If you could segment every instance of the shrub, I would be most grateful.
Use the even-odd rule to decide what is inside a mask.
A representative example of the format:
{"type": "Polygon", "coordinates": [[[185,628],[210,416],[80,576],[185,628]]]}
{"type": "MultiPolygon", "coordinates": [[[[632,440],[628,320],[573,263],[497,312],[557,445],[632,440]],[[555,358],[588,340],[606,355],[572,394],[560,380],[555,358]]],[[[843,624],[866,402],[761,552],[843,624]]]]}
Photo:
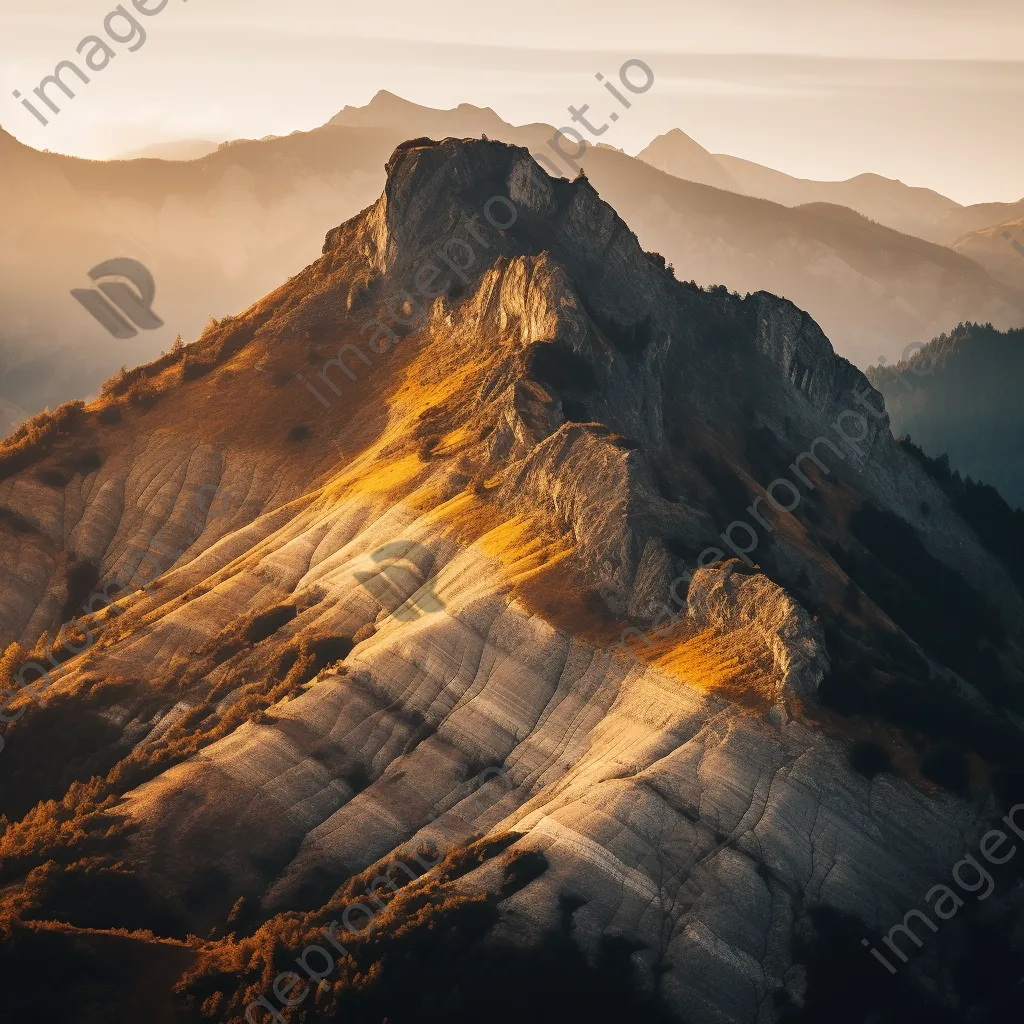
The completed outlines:
{"type": "Polygon", "coordinates": [[[857,742],[850,751],[849,758],[851,766],[860,774],[869,779],[873,778],[880,773],[893,771],[891,760],[887,752],[877,744],[870,742],[857,742]]]}
{"type": "Polygon", "coordinates": [[[216,365],[215,359],[208,358],[201,358],[197,353],[187,352],[181,363],[181,380],[186,381],[195,380],[212,371],[216,365]]]}
{"type": "Polygon", "coordinates": [[[6,522],[11,531],[18,534],[35,533],[39,532],[35,526],[18,513],[7,506],[0,505],[0,522],[6,522]]]}
{"type": "Polygon", "coordinates": [[[953,792],[964,795],[969,788],[970,775],[966,756],[963,750],[952,746],[945,746],[934,752],[925,759],[921,767],[922,773],[933,782],[953,792]]]}
{"type": "Polygon", "coordinates": [[[132,384],[143,376],[143,367],[137,367],[129,371],[123,363],[118,372],[101,385],[101,395],[107,397],[125,395],[132,384]]]}
{"type": "Polygon", "coordinates": [[[77,400],[63,404],[52,413],[45,410],[24,423],[7,439],[0,444],[0,481],[34,464],[51,451],[59,439],[74,436],[85,423],[85,403],[77,400]]]}
{"type": "Polygon", "coordinates": [[[41,482],[50,487],[61,489],[67,485],[70,479],[60,471],[53,468],[48,468],[39,471],[37,477],[41,482]]]}
{"type": "Polygon", "coordinates": [[[256,644],[268,638],[283,626],[294,619],[297,614],[297,608],[293,605],[281,605],[256,615],[243,631],[243,639],[250,644],[256,644]]]}
{"type": "Polygon", "coordinates": [[[159,394],[155,386],[149,381],[140,377],[133,380],[126,392],[129,405],[140,408],[147,409],[152,408],[158,400],[159,394]]]}
{"type": "Polygon", "coordinates": [[[61,611],[61,621],[67,621],[74,613],[75,609],[85,602],[95,587],[99,579],[99,567],[86,559],[72,563],[68,568],[66,575],[66,599],[61,611]]]}

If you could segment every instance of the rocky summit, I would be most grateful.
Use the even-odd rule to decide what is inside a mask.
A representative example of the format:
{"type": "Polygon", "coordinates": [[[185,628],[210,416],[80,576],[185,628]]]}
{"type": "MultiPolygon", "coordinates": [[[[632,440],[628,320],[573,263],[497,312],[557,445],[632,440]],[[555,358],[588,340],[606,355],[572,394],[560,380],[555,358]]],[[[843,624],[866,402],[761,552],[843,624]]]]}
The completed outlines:
{"type": "Polygon", "coordinates": [[[0,647],[7,684],[0,772],[0,938],[10,1020],[294,1021],[657,1020],[692,1022],[981,1020],[1010,1005],[1020,950],[1021,858],[996,877],[990,901],[960,892],[961,912],[935,916],[925,898],[1003,817],[1024,838],[1024,650],[1024,573],[985,524],[971,523],[912,448],[894,439],[882,397],[803,312],[781,297],[698,288],[639,241],[586,178],[550,178],[523,149],[490,141],[413,139],[393,152],[381,198],[328,235],[321,258],[240,315],[213,323],[198,340],[108,381],[98,399],[34,417],[0,446],[0,647]],[[57,955],[66,978],[41,1018],[34,994],[57,955]]]}

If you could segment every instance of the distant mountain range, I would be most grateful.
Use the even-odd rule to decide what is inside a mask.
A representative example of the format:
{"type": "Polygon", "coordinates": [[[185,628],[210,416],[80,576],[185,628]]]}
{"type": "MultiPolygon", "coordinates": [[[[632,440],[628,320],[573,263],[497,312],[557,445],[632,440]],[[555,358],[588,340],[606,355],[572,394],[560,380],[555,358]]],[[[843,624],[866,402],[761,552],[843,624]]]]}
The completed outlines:
{"type": "Polygon", "coordinates": [[[217,150],[220,143],[204,140],[182,140],[153,144],[140,149],[120,154],[116,159],[123,160],[146,159],[156,159],[182,161],[199,159],[217,150]]]}
{"type": "MultiPolygon", "coordinates": [[[[494,111],[465,104],[448,111],[428,109],[382,91],[365,107],[347,107],[317,131],[226,144],[197,160],[88,161],[32,150],[0,132],[0,188],[21,198],[0,224],[0,303],[6,313],[0,340],[7,372],[0,384],[0,397],[30,412],[94,391],[117,367],[166,352],[177,334],[194,339],[210,319],[237,313],[316,257],[329,227],[366,206],[383,186],[385,160],[398,143],[415,137],[490,137],[525,146],[552,168],[551,125],[508,126],[494,111]],[[124,342],[114,339],[71,298],[70,291],[88,284],[87,270],[115,256],[129,256],[149,266],[157,284],[155,307],[167,326],[124,342]]],[[[640,160],[604,145],[588,149],[578,162],[594,185],[626,216],[646,247],[662,253],[680,278],[745,293],[765,289],[787,297],[816,317],[840,352],[861,366],[898,358],[910,342],[925,342],[960,321],[991,322],[1002,329],[1024,325],[1024,291],[1003,274],[1001,281],[966,254],[900,231],[942,234],[928,226],[967,212],[934,193],[867,175],[845,183],[805,183],[743,161],[713,157],[679,131],[655,140],[640,160]],[[767,198],[739,193],[735,189],[763,192],[767,198]]],[[[575,167],[557,163],[572,178],[575,167]]]]}
{"type": "Polygon", "coordinates": [[[884,226],[944,245],[951,245],[962,235],[1024,216],[1024,199],[1017,203],[986,203],[966,207],[930,189],[911,186],[876,174],[864,173],[844,181],[820,181],[798,178],[744,159],[721,154],[711,154],[680,130],[676,129],[657,138],[636,157],[677,176],[765,199],[792,207],[813,203],[829,203],[847,207],[884,226]]]}
{"type": "Polygon", "coordinates": [[[1024,217],[972,231],[960,236],[952,246],[957,251],[985,267],[993,278],[1018,289],[1024,289],[1024,217]]]}
{"type": "Polygon", "coordinates": [[[1024,216],[1024,199],[1014,203],[986,203],[961,208],[949,214],[940,222],[941,240],[948,245],[960,238],[973,232],[1019,220],[1024,216]]]}
{"type": "Polygon", "coordinates": [[[723,163],[679,129],[675,129],[660,136],[638,154],[637,158],[663,171],[683,179],[739,193],[748,193],[723,163]]]}

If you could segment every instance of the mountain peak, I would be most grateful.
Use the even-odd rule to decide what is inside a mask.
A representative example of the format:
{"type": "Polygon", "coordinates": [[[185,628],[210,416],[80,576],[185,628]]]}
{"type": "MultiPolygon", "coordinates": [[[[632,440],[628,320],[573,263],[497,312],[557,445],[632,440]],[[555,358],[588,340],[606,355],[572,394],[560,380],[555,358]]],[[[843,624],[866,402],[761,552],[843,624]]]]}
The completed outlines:
{"type": "Polygon", "coordinates": [[[423,106],[381,88],[368,103],[361,107],[347,105],[327,123],[333,126],[366,127],[388,127],[401,129],[407,138],[426,132],[442,136],[460,133],[470,136],[478,136],[482,130],[495,136],[510,127],[491,108],[482,108],[463,102],[455,108],[443,110],[423,106]]]}
{"type": "Polygon", "coordinates": [[[679,128],[675,128],[657,137],[643,150],[638,154],[638,158],[649,164],[677,177],[731,191],[742,193],[742,189],[733,176],[713,155],[679,128]]]}
{"type": "MultiPolygon", "coordinates": [[[[388,107],[393,108],[397,107],[402,108],[417,107],[418,105],[385,89],[381,89],[373,96],[366,108],[388,107]]],[[[346,106],[346,109],[359,109],[346,106]]]]}

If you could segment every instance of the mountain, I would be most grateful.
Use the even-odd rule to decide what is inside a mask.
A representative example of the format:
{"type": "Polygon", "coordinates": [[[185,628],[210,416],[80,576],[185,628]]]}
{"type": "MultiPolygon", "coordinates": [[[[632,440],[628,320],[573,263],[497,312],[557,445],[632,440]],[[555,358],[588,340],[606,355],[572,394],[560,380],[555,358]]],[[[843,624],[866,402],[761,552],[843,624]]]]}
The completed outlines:
{"type": "Polygon", "coordinates": [[[11,1015],[41,1020],[146,1019],[418,1021],[518,1021],[526,1004],[539,1020],[758,1022],[772,1006],[783,1021],[986,1019],[1009,1011],[1022,949],[1010,908],[1022,884],[1007,872],[980,919],[971,908],[942,918],[917,949],[900,928],[1002,813],[1021,837],[1024,573],[892,434],[879,395],[800,308],[765,292],[742,297],[677,281],[587,180],[549,178],[523,149],[489,141],[413,139],[394,150],[379,200],[327,234],[321,257],[243,313],[211,325],[199,340],[110,380],[99,399],[35,418],[0,448],[0,609],[9,687],[0,784],[0,965],[11,1015]]]}
{"type": "Polygon", "coordinates": [[[449,111],[433,111],[382,92],[365,108],[345,108],[326,127],[285,137],[236,141],[199,160],[95,162],[33,151],[0,132],[0,188],[21,198],[0,224],[0,305],[6,312],[0,356],[9,369],[0,385],[0,397],[33,413],[74,397],[95,394],[102,381],[122,365],[134,365],[170,350],[176,336],[196,339],[210,319],[236,314],[315,258],[328,228],[370,204],[383,186],[382,166],[396,145],[407,138],[486,135],[529,148],[547,170],[574,177],[580,166],[632,225],[646,247],[663,253],[680,277],[745,293],[767,288],[811,311],[842,353],[864,367],[884,356],[895,361],[910,343],[923,343],[959,321],[990,321],[1002,329],[1024,324],[1024,292],[995,281],[976,263],[947,249],[901,235],[834,206],[795,209],[682,180],[605,146],[588,148],[577,162],[561,161],[549,145],[555,130],[543,124],[505,126],[492,110],[464,105],[449,111]],[[70,293],[89,287],[88,271],[108,260],[127,257],[146,265],[157,287],[153,310],[165,326],[119,341],[87,313],[70,293]]]}
{"type": "Polygon", "coordinates": [[[153,144],[143,148],[121,154],[118,158],[122,160],[153,159],[184,161],[199,159],[216,151],[221,144],[207,140],[182,140],[153,144]]]}
{"type": "MultiPolygon", "coordinates": [[[[405,136],[413,125],[422,135],[453,136],[478,136],[486,132],[498,137],[512,128],[490,108],[482,108],[466,103],[447,110],[439,110],[414,103],[382,89],[364,107],[346,106],[326,123],[332,127],[359,127],[392,128],[405,136]]],[[[548,137],[555,131],[549,128],[548,137]]]]}
{"type": "Polygon", "coordinates": [[[945,234],[938,226],[947,216],[951,216],[962,209],[958,203],[929,189],[904,185],[902,182],[867,172],[843,181],[819,181],[797,178],[752,162],[725,155],[716,155],[717,160],[737,181],[739,191],[788,206],[798,206],[811,203],[828,203],[847,207],[884,226],[934,242],[945,242],[945,234]]]}
{"type": "Polygon", "coordinates": [[[0,223],[0,305],[5,315],[0,330],[0,397],[34,412],[81,395],[95,394],[102,382],[123,364],[135,365],[170,349],[175,337],[197,338],[211,316],[218,318],[240,311],[318,255],[325,230],[339,218],[363,208],[380,192],[381,166],[396,143],[396,133],[373,129],[323,130],[282,139],[230,143],[204,158],[188,162],[149,160],[99,162],[34,151],[0,130],[0,190],[19,197],[0,223]],[[114,338],[75,301],[70,291],[89,286],[88,270],[118,256],[139,260],[149,269],[157,287],[153,309],[166,326],[125,340],[114,338]]]}
{"type": "Polygon", "coordinates": [[[973,231],[961,236],[952,246],[956,251],[970,258],[986,269],[993,278],[1017,289],[1024,289],[1024,217],[1017,220],[973,231]]]}
{"type": "Polygon", "coordinates": [[[993,203],[977,204],[953,211],[942,219],[938,226],[940,235],[939,240],[944,244],[953,245],[962,237],[978,231],[1019,220],[1024,216],[1024,199],[1014,203],[993,203]]]}
{"type": "MultiPolygon", "coordinates": [[[[792,207],[824,203],[846,207],[885,227],[954,249],[976,260],[998,280],[1018,289],[1022,287],[1020,276],[1011,265],[1008,276],[1006,262],[998,251],[991,252],[983,240],[997,234],[1024,216],[1024,199],[1017,203],[989,203],[964,206],[930,189],[912,186],[873,173],[864,173],[843,181],[822,181],[798,178],[747,160],[723,154],[707,155],[732,178],[734,184],[718,186],[792,207]]],[[[657,164],[680,177],[715,184],[709,171],[701,178],[697,168],[690,174],[657,164]]]]}
{"type": "Polygon", "coordinates": [[[637,154],[637,158],[661,170],[680,178],[735,192],[746,192],[735,179],[714,156],[679,129],[659,136],[643,150],[637,154]]]}
{"type": "Polygon", "coordinates": [[[931,456],[947,455],[952,470],[994,486],[1012,506],[1024,507],[1024,415],[1021,404],[1021,383],[1024,378],[1024,331],[999,332],[990,325],[962,324],[950,334],[940,336],[913,356],[909,362],[889,367],[872,367],[868,372],[869,380],[884,396],[895,432],[908,436],[931,456]]]}

